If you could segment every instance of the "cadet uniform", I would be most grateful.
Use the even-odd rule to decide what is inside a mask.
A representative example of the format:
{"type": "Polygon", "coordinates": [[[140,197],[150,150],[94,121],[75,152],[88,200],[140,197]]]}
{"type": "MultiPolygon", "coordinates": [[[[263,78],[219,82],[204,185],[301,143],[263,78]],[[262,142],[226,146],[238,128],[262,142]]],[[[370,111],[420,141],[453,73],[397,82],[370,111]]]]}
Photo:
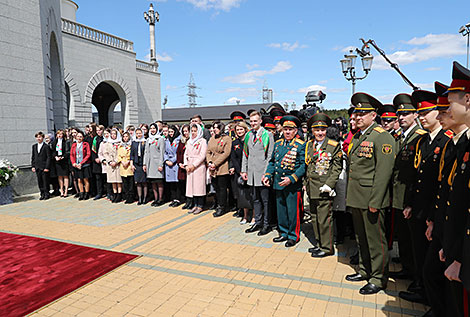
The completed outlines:
{"type": "MultiPolygon", "coordinates": [[[[306,167],[307,171],[304,183],[310,200],[310,212],[312,216],[312,223],[317,243],[317,248],[312,248],[312,257],[321,257],[334,254],[333,230],[334,231],[332,212],[332,205],[334,189],[337,181],[342,170],[342,151],[339,142],[330,139],[326,136],[323,141],[317,142],[314,138],[306,143],[305,158],[306,167]]],[[[308,128],[326,128],[331,125],[331,119],[326,115],[322,113],[317,113],[308,120],[308,128]]]]}
{"type": "MultiPolygon", "coordinates": [[[[288,141],[283,138],[277,141],[274,146],[273,153],[267,167],[265,175],[272,185],[276,195],[276,208],[280,235],[279,239],[275,238],[275,242],[287,241],[286,246],[292,246],[300,240],[300,226],[301,220],[300,215],[303,207],[302,196],[302,178],[305,173],[305,142],[296,138],[288,141]],[[282,181],[281,177],[289,177],[291,183],[285,187],[278,185],[282,181]]],[[[280,121],[283,127],[289,127],[298,128],[301,122],[294,116],[286,115],[280,121]]]]}
{"type": "MultiPolygon", "coordinates": [[[[373,294],[386,287],[388,279],[388,252],[385,234],[384,219],[384,209],[390,204],[389,185],[392,175],[395,149],[394,148],[395,141],[390,134],[373,122],[368,128],[355,134],[348,149],[349,162],[347,194],[346,205],[351,208],[356,236],[359,247],[359,270],[358,274],[347,275],[346,279],[350,281],[358,281],[367,280],[370,282],[360,290],[360,294],[373,294]],[[369,207],[376,208],[377,212],[370,212],[369,207]]],[[[352,104],[356,107],[355,112],[366,112],[375,111],[383,105],[371,95],[363,93],[355,93],[351,99],[352,104]]]]}
{"type": "MultiPolygon", "coordinates": [[[[235,111],[230,114],[230,116],[231,120],[236,123],[237,122],[245,121],[246,117],[246,116],[243,112],[237,111],[235,111]]],[[[232,129],[229,131],[229,135],[231,138],[233,142],[237,137],[234,129],[232,129]]]]}
{"type": "MultiPolygon", "coordinates": [[[[411,189],[408,185],[413,183],[416,177],[416,170],[414,166],[414,156],[418,139],[427,132],[421,129],[416,123],[414,126],[410,127],[400,135],[396,141],[397,147],[393,173],[392,206],[392,235],[396,236],[398,241],[400,260],[403,268],[401,272],[392,272],[391,276],[395,278],[407,278],[416,271],[412,253],[411,240],[409,228],[402,212],[405,207],[405,201],[409,201],[409,197],[411,189]]],[[[398,114],[412,112],[416,112],[416,108],[413,104],[411,96],[407,94],[400,94],[394,97],[393,103],[398,114]]]]}
{"type": "MultiPolygon", "coordinates": [[[[404,205],[412,208],[411,216],[407,221],[409,227],[413,254],[413,258],[415,265],[414,280],[417,286],[413,292],[400,292],[399,296],[406,300],[416,302],[426,302],[426,297],[423,282],[423,270],[424,262],[429,243],[426,237],[427,224],[426,222],[429,218],[429,211],[433,205],[433,200],[429,198],[435,197],[437,192],[439,183],[438,178],[439,171],[440,155],[446,143],[453,135],[451,131],[446,132],[439,126],[438,128],[425,134],[419,138],[416,144],[413,164],[416,171],[416,178],[410,186],[409,194],[405,196],[404,205]]],[[[437,111],[437,94],[433,92],[421,90],[417,90],[412,93],[413,104],[417,109],[417,113],[422,114],[431,111],[437,111]]]]}
{"type": "MultiPolygon", "coordinates": [[[[273,119],[273,121],[276,128],[279,125],[282,118],[286,113],[285,112],[283,109],[284,108],[276,107],[270,111],[270,114],[273,119]]],[[[276,130],[274,134],[274,140],[276,141],[282,138],[282,131],[278,131],[276,130]]]]}

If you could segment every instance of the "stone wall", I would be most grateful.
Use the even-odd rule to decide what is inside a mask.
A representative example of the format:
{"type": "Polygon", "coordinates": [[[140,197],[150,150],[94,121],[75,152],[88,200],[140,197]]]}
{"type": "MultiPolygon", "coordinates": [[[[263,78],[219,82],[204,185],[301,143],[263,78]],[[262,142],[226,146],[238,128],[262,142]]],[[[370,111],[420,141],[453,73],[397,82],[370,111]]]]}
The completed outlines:
{"type": "Polygon", "coordinates": [[[139,123],[149,123],[153,122],[157,120],[161,120],[162,116],[161,111],[161,100],[160,77],[160,73],[155,73],[149,72],[145,70],[137,69],[137,99],[139,107],[139,123]]]}

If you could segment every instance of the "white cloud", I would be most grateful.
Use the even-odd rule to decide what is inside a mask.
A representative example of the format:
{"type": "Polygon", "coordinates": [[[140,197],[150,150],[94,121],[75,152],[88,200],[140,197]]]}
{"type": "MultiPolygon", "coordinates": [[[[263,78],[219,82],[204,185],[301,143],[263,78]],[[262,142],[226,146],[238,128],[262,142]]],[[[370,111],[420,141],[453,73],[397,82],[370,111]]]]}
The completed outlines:
{"type": "Polygon", "coordinates": [[[164,88],[167,90],[175,90],[181,87],[176,86],[168,85],[164,88]]]}
{"type": "Polygon", "coordinates": [[[259,67],[261,65],[257,64],[246,64],[246,68],[249,70],[251,70],[259,67]]]}
{"type": "Polygon", "coordinates": [[[246,88],[238,87],[231,87],[220,91],[216,91],[219,93],[236,93],[238,96],[243,97],[251,97],[256,96],[261,94],[261,90],[253,87],[246,88]]]}
{"type": "Polygon", "coordinates": [[[165,62],[169,62],[173,61],[173,58],[169,55],[166,53],[164,51],[161,55],[157,53],[157,60],[160,61],[165,62]]]}
{"type": "MultiPolygon", "coordinates": [[[[416,37],[404,43],[413,47],[409,50],[401,50],[387,55],[392,62],[396,63],[400,66],[424,61],[446,57],[453,57],[457,55],[461,55],[466,53],[466,40],[459,34],[429,34],[423,37],[416,37]]],[[[373,64],[373,69],[391,69],[390,65],[380,55],[376,55],[373,64]]]]}
{"type": "Polygon", "coordinates": [[[430,90],[434,91],[434,83],[415,83],[415,86],[419,87],[421,89],[426,90],[430,90]]]}
{"type": "Polygon", "coordinates": [[[245,101],[245,99],[240,99],[236,97],[232,97],[228,99],[225,102],[225,104],[234,104],[241,103],[245,101]]]}
{"type": "Polygon", "coordinates": [[[300,45],[298,41],[294,42],[296,43],[290,43],[286,42],[280,43],[271,43],[266,46],[273,48],[278,48],[287,51],[292,52],[297,49],[300,48],[305,48],[309,46],[305,45],[300,45]]]}
{"type": "Polygon", "coordinates": [[[268,70],[254,70],[244,73],[238,75],[225,77],[223,81],[239,84],[253,84],[257,82],[261,78],[267,75],[272,75],[278,73],[284,72],[292,68],[292,66],[289,61],[279,61],[272,69],[268,70]]]}
{"type": "Polygon", "coordinates": [[[184,0],[184,1],[189,3],[199,9],[206,10],[214,9],[215,10],[220,10],[228,12],[229,11],[233,8],[238,8],[243,0],[184,0]]]}
{"type": "Polygon", "coordinates": [[[424,69],[426,71],[438,71],[442,69],[439,67],[429,67],[424,69]]]}
{"type": "Polygon", "coordinates": [[[309,91],[315,90],[319,90],[326,91],[327,89],[327,87],[319,85],[311,85],[309,86],[304,88],[300,88],[295,92],[305,94],[309,91]]]}

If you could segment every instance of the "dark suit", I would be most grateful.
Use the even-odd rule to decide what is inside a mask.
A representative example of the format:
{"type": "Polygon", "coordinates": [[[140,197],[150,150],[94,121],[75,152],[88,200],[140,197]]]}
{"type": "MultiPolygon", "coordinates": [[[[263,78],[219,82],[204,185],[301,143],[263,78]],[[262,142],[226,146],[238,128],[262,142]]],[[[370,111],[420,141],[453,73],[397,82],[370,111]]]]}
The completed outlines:
{"type": "Polygon", "coordinates": [[[49,196],[49,172],[45,172],[44,170],[50,170],[51,164],[51,151],[49,146],[43,141],[42,147],[38,153],[38,145],[37,143],[32,146],[31,166],[34,168],[37,176],[39,190],[40,188],[41,197],[49,196]]]}

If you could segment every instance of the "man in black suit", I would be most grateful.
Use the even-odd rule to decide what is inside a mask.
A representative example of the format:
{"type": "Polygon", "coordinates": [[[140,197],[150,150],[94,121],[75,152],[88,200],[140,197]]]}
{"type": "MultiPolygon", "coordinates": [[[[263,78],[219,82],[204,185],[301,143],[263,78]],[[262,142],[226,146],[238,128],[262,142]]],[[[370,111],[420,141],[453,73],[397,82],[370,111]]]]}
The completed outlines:
{"type": "Polygon", "coordinates": [[[40,192],[40,200],[46,200],[50,198],[49,193],[49,173],[51,162],[51,152],[49,146],[43,142],[44,140],[44,134],[41,132],[37,132],[35,136],[37,143],[32,146],[32,152],[31,161],[32,171],[36,173],[38,181],[38,185],[40,192]]]}

